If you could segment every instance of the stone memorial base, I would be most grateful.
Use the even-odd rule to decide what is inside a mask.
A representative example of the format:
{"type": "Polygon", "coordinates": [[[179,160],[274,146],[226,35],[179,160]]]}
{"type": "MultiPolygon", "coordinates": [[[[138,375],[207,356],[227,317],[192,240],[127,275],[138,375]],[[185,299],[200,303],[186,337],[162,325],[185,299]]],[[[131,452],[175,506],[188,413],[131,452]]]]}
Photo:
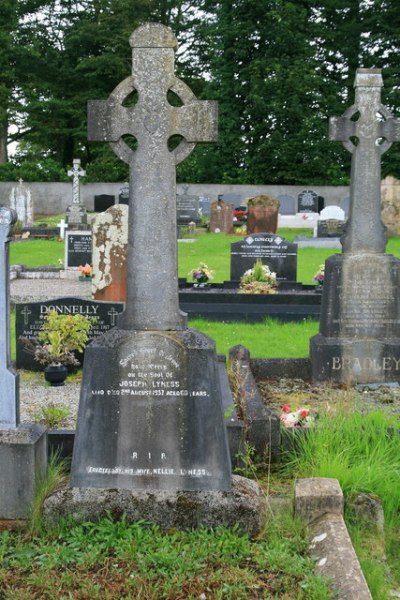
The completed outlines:
{"type": "Polygon", "coordinates": [[[34,498],[35,490],[38,479],[45,474],[47,467],[47,433],[44,427],[32,424],[33,425],[21,425],[16,428],[0,429],[0,519],[23,519],[28,517],[31,504],[34,498]]]}
{"type": "Polygon", "coordinates": [[[338,383],[352,384],[357,383],[379,383],[400,381],[400,260],[390,255],[380,254],[354,255],[347,254],[330,257],[326,262],[321,311],[320,333],[310,340],[310,351],[313,379],[317,381],[331,380],[338,383]]]}
{"type": "Polygon", "coordinates": [[[233,475],[231,491],[134,491],[111,489],[101,489],[63,488],[47,498],[44,504],[44,520],[49,525],[55,523],[62,517],[71,517],[78,522],[97,521],[110,515],[117,520],[124,515],[127,522],[142,520],[156,524],[164,530],[172,528],[187,529],[199,527],[239,526],[240,530],[254,536],[261,532],[265,526],[267,511],[266,497],[258,484],[254,481],[233,475]]]}
{"type": "Polygon", "coordinates": [[[231,468],[214,341],[192,328],[179,331],[130,331],[114,328],[91,342],[86,349],[83,370],[83,377],[72,466],[72,488],[113,488],[135,490],[230,490],[231,468]]]}

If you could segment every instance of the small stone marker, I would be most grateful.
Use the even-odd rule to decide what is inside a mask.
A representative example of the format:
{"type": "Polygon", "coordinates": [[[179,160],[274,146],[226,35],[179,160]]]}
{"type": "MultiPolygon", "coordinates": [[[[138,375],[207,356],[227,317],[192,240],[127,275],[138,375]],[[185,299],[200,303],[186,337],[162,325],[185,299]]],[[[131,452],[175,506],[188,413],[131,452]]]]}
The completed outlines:
{"type": "Polygon", "coordinates": [[[322,210],[319,216],[317,224],[317,237],[340,237],[343,235],[345,226],[345,215],[344,210],[336,206],[328,206],[322,210]]]}
{"type": "Polygon", "coordinates": [[[221,232],[229,234],[233,232],[234,205],[230,203],[226,203],[222,200],[218,200],[211,203],[210,214],[210,224],[209,228],[211,232],[221,232]]]}
{"type": "Polygon", "coordinates": [[[66,220],[70,229],[87,229],[87,216],[86,209],[80,200],[80,177],[85,176],[86,172],[81,168],[80,163],[81,163],[80,159],[73,159],[73,168],[67,172],[68,176],[73,177],[72,188],[72,204],[67,208],[66,215],[66,220]]]}
{"type": "Polygon", "coordinates": [[[18,187],[12,187],[10,198],[10,208],[16,211],[17,218],[22,224],[22,226],[31,226],[33,223],[33,205],[31,195],[31,191],[23,184],[23,180],[20,178],[18,187]]]}
{"type": "Polygon", "coordinates": [[[246,270],[254,267],[255,262],[259,259],[277,274],[277,281],[291,281],[295,282],[297,278],[297,244],[289,242],[280,236],[272,234],[261,233],[246,236],[243,240],[231,244],[231,281],[239,281],[246,270]]]}
{"type": "Polygon", "coordinates": [[[105,212],[97,216],[92,223],[93,241],[93,262],[92,295],[96,300],[111,301],[126,301],[127,291],[128,217],[128,205],[120,204],[110,208],[105,212]]]}
{"type": "Polygon", "coordinates": [[[65,256],[65,268],[83,266],[86,264],[92,264],[92,232],[88,230],[86,231],[83,230],[79,231],[66,231],[65,256]]]}
{"type": "Polygon", "coordinates": [[[38,478],[42,477],[46,471],[47,461],[47,438],[46,431],[42,426],[31,424],[19,425],[19,382],[18,375],[11,365],[10,355],[9,306],[10,301],[9,292],[9,246],[11,228],[18,218],[16,212],[9,208],[0,207],[0,306],[1,310],[0,327],[0,379],[1,383],[0,402],[0,519],[14,519],[27,518],[30,505],[33,501],[38,478]]]}
{"type": "Polygon", "coordinates": [[[0,340],[0,375],[1,385],[0,418],[0,428],[4,428],[17,427],[19,423],[19,376],[15,371],[11,365],[10,348],[10,335],[9,326],[10,320],[9,269],[9,245],[12,226],[17,221],[17,216],[16,211],[5,207],[0,207],[0,316],[0,325],[1,329],[0,340]]]}
{"type": "Polygon", "coordinates": [[[191,90],[174,75],[174,51],[176,40],[170,29],[156,23],[147,23],[135,30],[130,39],[133,50],[132,75],[119,84],[107,101],[89,103],[89,136],[90,140],[109,141],[117,155],[130,165],[130,182],[128,242],[128,287],[126,308],[114,329],[93,341],[86,349],[77,429],[72,466],[72,486],[79,488],[104,488],[136,490],[211,491],[229,490],[231,482],[229,453],[223,417],[215,345],[207,336],[186,327],[186,318],[179,310],[177,269],[175,165],[189,155],[197,142],[215,141],[217,134],[217,108],[215,103],[197,100],[191,90]],[[130,150],[122,138],[126,133],[135,136],[138,142],[137,151],[130,150]],[[174,151],[168,149],[167,140],[177,134],[185,138],[174,151]],[[169,89],[182,100],[182,106],[174,107],[166,100],[169,89]],[[125,106],[124,101],[136,88],[139,101],[133,106],[125,106]],[[157,244],[148,244],[149,223],[157,244]]]}
{"type": "Polygon", "coordinates": [[[278,226],[278,218],[280,202],[277,200],[265,195],[260,195],[248,200],[248,205],[247,234],[259,233],[276,233],[278,226]]]}
{"type": "Polygon", "coordinates": [[[325,277],[321,310],[320,333],[312,338],[310,347],[313,377],[317,381],[330,380],[345,383],[395,382],[400,380],[400,260],[384,253],[386,242],[383,225],[381,221],[380,168],[381,155],[396,141],[400,141],[400,123],[381,102],[382,77],[378,69],[358,69],[355,81],[356,96],[354,105],[347,110],[342,117],[330,119],[330,139],[341,142],[352,154],[352,170],[350,216],[342,242],[343,254],[330,257],[326,262],[325,277]],[[354,136],[359,141],[356,145],[353,141],[354,136]],[[358,120],[352,119],[358,113],[358,120]]]}
{"type": "Polygon", "coordinates": [[[301,213],[314,212],[318,212],[318,195],[314,191],[310,190],[303,190],[298,196],[298,212],[301,213]]]}

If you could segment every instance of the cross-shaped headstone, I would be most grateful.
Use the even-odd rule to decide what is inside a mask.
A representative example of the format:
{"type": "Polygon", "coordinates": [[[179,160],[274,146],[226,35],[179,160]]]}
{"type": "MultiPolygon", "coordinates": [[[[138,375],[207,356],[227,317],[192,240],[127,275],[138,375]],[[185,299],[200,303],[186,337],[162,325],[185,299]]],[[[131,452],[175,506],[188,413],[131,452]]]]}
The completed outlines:
{"type": "Polygon", "coordinates": [[[64,219],[61,219],[57,226],[60,230],[60,235],[61,239],[64,239],[65,235],[65,231],[68,227],[68,225],[65,221],[64,219]]]}
{"type": "Polygon", "coordinates": [[[384,253],[386,244],[383,225],[381,221],[381,155],[388,150],[393,142],[400,141],[400,121],[394,118],[389,110],[381,104],[381,88],[383,84],[380,70],[359,68],[356,73],[355,84],[355,103],[340,117],[330,118],[330,140],[343,142],[344,147],[352,153],[351,194],[350,216],[346,232],[342,240],[343,252],[356,253],[384,253]]]}
{"type": "Polygon", "coordinates": [[[72,200],[73,204],[80,204],[80,183],[79,178],[85,176],[86,172],[81,168],[80,163],[81,163],[80,159],[73,159],[73,168],[67,171],[68,176],[73,177],[73,195],[72,200]]]}
{"type": "Polygon", "coordinates": [[[17,427],[19,423],[19,387],[18,376],[14,371],[11,365],[10,350],[10,306],[9,283],[9,245],[12,226],[17,220],[16,212],[9,208],[5,207],[0,207],[0,323],[0,379],[1,383],[0,404],[0,428],[4,428],[17,427]]]}
{"type": "Polygon", "coordinates": [[[121,82],[106,101],[92,101],[88,107],[88,140],[110,142],[115,153],[130,166],[130,180],[127,299],[125,312],[119,319],[119,327],[131,330],[176,330],[185,328],[185,317],[179,310],[177,270],[176,215],[176,187],[175,166],[191,153],[197,142],[215,141],[217,137],[217,106],[215,102],[198,101],[190,90],[174,73],[174,50],[178,44],[171,30],[161,24],[147,23],[135,30],[129,39],[133,50],[132,75],[121,82]],[[184,138],[174,150],[169,150],[168,141],[174,135],[184,138]],[[125,136],[135,137],[138,147],[133,151],[123,138],[125,136]],[[172,106],[167,97],[169,92],[179,97],[181,106],[172,106]],[[133,106],[129,101],[136,90],[137,102],[133,106]]]}

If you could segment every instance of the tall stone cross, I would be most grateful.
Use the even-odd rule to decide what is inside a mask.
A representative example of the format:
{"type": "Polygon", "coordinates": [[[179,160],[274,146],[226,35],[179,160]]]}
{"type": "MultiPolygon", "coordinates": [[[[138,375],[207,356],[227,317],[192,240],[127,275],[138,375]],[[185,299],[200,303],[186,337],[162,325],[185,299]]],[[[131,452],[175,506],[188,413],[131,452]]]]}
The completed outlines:
{"type": "Polygon", "coordinates": [[[176,38],[168,27],[153,23],[146,23],[134,31],[129,41],[133,51],[132,74],[117,86],[107,101],[91,101],[88,106],[88,140],[108,141],[116,154],[130,166],[127,302],[125,311],[119,319],[118,326],[128,330],[177,330],[185,328],[185,316],[180,312],[178,300],[176,223],[176,185],[175,166],[191,153],[197,142],[209,142],[217,140],[217,103],[208,101],[198,101],[190,90],[174,73],[174,51],[177,45],[176,38]],[[167,145],[171,136],[179,136],[183,139],[173,151],[167,145]],[[169,91],[180,99],[177,106],[171,105],[168,98],[169,91]],[[134,151],[126,142],[127,138],[134,136],[138,148],[134,151]],[[133,106],[131,99],[137,100],[133,106]]]}
{"type": "Polygon", "coordinates": [[[350,215],[346,232],[342,241],[343,251],[354,254],[365,253],[384,253],[386,244],[383,225],[381,221],[381,156],[396,141],[400,141],[400,121],[394,118],[391,112],[381,104],[381,88],[383,84],[380,70],[359,68],[356,73],[355,84],[355,103],[340,117],[331,117],[330,122],[330,140],[343,142],[344,147],[352,154],[350,215]]]}
{"type": "Polygon", "coordinates": [[[10,348],[10,306],[9,283],[9,244],[12,225],[17,221],[17,215],[15,211],[6,207],[0,207],[0,379],[1,383],[0,404],[0,428],[14,428],[18,426],[19,422],[19,383],[18,376],[11,365],[10,348]]]}
{"type": "Polygon", "coordinates": [[[80,159],[73,159],[73,167],[67,173],[69,177],[73,177],[73,189],[72,200],[73,204],[80,204],[80,177],[85,176],[86,172],[81,168],[80,163],[81,163],[80,159]]]}

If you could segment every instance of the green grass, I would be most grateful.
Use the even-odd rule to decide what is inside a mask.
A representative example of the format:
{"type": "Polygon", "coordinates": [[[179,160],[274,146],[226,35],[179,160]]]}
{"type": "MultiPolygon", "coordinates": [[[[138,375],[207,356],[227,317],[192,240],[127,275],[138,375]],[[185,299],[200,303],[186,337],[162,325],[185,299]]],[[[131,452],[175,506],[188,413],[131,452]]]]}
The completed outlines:
{"type": "Polygon", "coordinates": [[[85,598],[107,600],[122,598],[134,600],[197,600],[202,597],[218,600],[244,600],[260,598],[291,598],[301,600],[325,600],[332,597],[322,579],[313,575],[314,561],[307,557],[307,535],[303,527],[289,518],[271,520],[264,534],[254,541],[234,530],[218,528],[213,531],[202,529],[187,532],[173,531],[164,534],[156,527],[147,526],[143,523],[128,524],[105,519],[96,524],[85,523],[78,525],[69,522],[61,523],[57,528],[31,536],[25,532],[11,534],[6,532],[0,533],[0,579],[3,600],[27,600],[31,598],[85,598]]]}
{"type": "Polygon", "coordinates": [[[217,352],[221,354],[228,354],[230,348],[239,344],[244,345],[250,352],[252,358],[261,357],[297,358],[308,356],[309,338],[318,332],[318,322],[309,320],[297,323],[280,323],[271,319],[267,319],[260,323],[225,323],[209,321],[202,319],[192,319],[189,324],[213,338],[216,342],[217,352]]]}
{"type": "Polygon", "coordinates": [[[376,531],[369,531],[368,525],[355,522],[353,513],[348,508],[346,516],[367,580],[376,600],[386,600],[389,588],[400,588],[400,562],[398,549],[400,541],[400,447],[399,418],[380,411],[373,412],[366,415],[353,409],[349,410],[342,407],[328,414],[322,415],[307,435],[299,439],[298,449],[284,469],[293,477],[329,477],[338,479],[347,500],[362,492],[373,494],[381,500],[385,515],[385,535],[380,537],[376,531]],[[388,564],[383,561],[386,555],[388,564]]]}
{"type": "Polygon", "coordinates": [[[64,265],[64,242],[53,239],[38,239],[36,240],[27,240],[10,243],[10,264],[22,264],[28,267],[59,266],[64,265]]]}

